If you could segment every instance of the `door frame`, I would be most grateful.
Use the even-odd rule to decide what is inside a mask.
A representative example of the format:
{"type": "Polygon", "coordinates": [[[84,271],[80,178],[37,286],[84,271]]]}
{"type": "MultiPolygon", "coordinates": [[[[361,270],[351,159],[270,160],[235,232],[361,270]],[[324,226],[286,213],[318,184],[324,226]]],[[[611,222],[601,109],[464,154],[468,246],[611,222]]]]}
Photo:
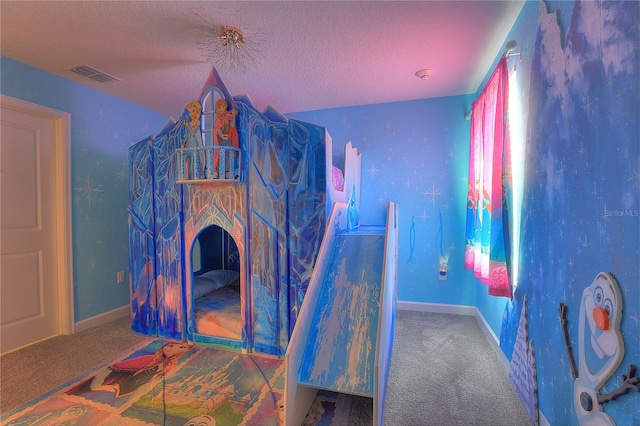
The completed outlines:
{"type": "Polygon", "coordinates": [[[55,167],[56,223],[56,259],[58,267],[57,281],[59,308],[59,334],[75,334],[75,325],[73,279],[72,229],[71,180],[71,114],[69,113],[8,96],[0,94],[0,103],[3,107],[28,114],[52,120],[54,124],[55,167]]]}

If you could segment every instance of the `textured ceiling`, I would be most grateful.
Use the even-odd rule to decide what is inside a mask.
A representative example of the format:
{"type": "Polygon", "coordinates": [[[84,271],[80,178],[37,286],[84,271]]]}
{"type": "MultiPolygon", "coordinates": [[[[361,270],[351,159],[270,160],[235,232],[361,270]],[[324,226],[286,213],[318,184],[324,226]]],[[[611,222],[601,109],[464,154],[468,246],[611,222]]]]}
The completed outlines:
{"type": "Polygon", "coordinates": [[[475,93],[497,55],[504,50],[505,39],[525,1],[369,1],[361,2],[299,1],[248,1],[226,2],[164,1],[13,1],[1,0],[1,54],[18,61],[173,117],[180,115],[187,101],[198,96],[212,66],[204,56],[201,47],[203,32],[212,25],[235,25],[243,30],[248,44],[262,55],[257,63],[237,73],[222,65],[216,67],[232,95],[248,94],[259,110],[271,105],[282,113],[475,93]],[[76,75],[67,69],[77,64],[85,64],[119,78],[119,82],[99,83],[76,75]],[[414,73],[423,67],[434,70],[427,80],[418,79],[414,73]]]}

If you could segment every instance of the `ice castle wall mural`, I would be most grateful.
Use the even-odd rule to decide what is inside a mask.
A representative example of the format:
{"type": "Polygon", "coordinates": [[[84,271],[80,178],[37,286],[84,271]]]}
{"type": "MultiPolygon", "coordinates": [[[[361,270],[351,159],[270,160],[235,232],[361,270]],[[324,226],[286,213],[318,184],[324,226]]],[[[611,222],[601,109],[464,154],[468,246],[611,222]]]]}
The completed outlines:
{"type": "Polygon", "coordinates": [[[638,26],[640,11],[638,2],[576,2],[571,5],[554,2],[540,2],[536,30],[532,46],[527,113],[525,187],[523,202],[521,279],[513,303],[507,303],[501,335],[501,346],[506,354],[513,352],[520,313],[526,302],[529,315],[529,338],[535,342],[535,360],[540,411],[551,424],[584,425],[598,417],[602,424],[632,425],[637,423],[640,406],[635,368],[639,363],[640,307],[638,303],[640,195],[639,111],[640,91],[638,76],[640,52],[638,26]],[[604,316],[611,321],[610,328],[596,332],[614,335],[619,320],[619,343],[605,352],[618,350],[609,368],[595,379],[583,371],[575,379],[565,344],[560,318],[564,315],[567,325],[567,340],[581,369],[598,357],[582,358],[593,341],[582,337],[586,331],[584,319],[592,317],[591,308],[585,312],[584,294],[591,294],[595,283],[594,276],[614,277],[623,307],[620,319],[613,308],[604,316]],[[605,395],[630,383],[631,391],[608,402],[605,395]]]}

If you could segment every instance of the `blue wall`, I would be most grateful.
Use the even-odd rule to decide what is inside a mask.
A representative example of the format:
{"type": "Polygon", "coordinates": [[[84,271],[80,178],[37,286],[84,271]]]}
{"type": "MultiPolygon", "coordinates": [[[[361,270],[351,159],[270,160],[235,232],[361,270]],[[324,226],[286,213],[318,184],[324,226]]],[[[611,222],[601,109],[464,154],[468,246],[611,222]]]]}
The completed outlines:
{"type": "Polygon", "coordinates": [[[127,220],[128,192],[128,148],[132,144],[161,128],[167,117],[70,81],[3,57],[0,63],[1,94],[6,95],[67,112],[71,114],[71,140],[72,230],[75,320],[80,321],[129,304],[129,279],[123,284],[116,284],[116,272],[123,270],[128,271],[128,231],[127,220]]]}
{"type": "Polygon", "coordinates": [[[464,119],[473,98],[465,96],[382,104],[289,114],[290,117],[325,126],[332,136],[334,149],[334,163],[340,167],[344,144],[349,141],[362,153],[361,207],[360,218],[362,224],[384,224],[387,200],[398,204],[399,222],[398,300],[405,301],[467,305],[475,305],[476,289],[474,277],[463,268],[464,238],[469,122],[464,119]],[[440,257],[449,258],[447,281],[439,280],[440,257]]]}

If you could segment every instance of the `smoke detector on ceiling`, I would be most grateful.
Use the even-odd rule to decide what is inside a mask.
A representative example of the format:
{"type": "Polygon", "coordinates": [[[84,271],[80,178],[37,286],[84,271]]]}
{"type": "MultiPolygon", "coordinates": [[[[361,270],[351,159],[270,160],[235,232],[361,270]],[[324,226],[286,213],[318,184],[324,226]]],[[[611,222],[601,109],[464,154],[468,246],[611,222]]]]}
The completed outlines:
{"type": "Polygon", "coordinates": [[[428,79],[433,72],[433,70],[431,69],[423,69],[416,71],[415,75],[419,78],[423,80],[424,80],[428,79]]]}
{"type": "Polygon", "coordinates": [[[122,81],[118,78],[96,69],[87,65],[81,64],[68,69],[75,73],[101,83],[104,83],[116,81],[122,81]]]}

